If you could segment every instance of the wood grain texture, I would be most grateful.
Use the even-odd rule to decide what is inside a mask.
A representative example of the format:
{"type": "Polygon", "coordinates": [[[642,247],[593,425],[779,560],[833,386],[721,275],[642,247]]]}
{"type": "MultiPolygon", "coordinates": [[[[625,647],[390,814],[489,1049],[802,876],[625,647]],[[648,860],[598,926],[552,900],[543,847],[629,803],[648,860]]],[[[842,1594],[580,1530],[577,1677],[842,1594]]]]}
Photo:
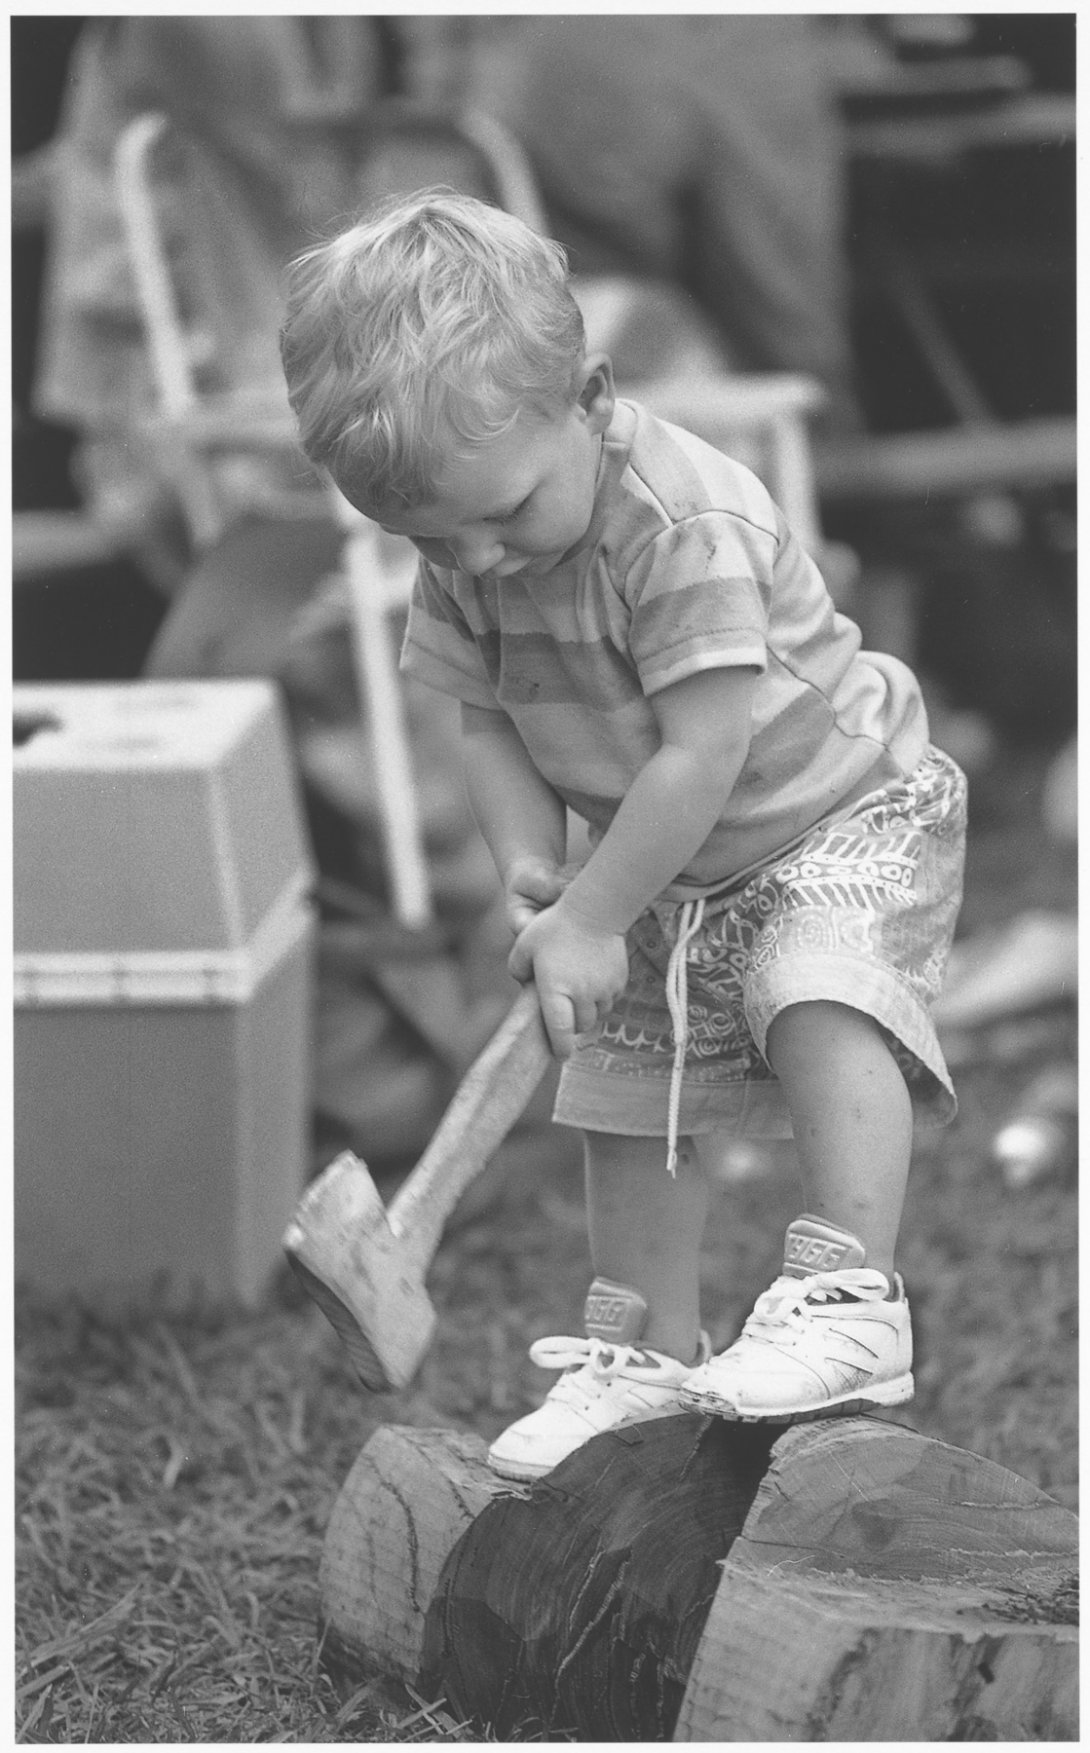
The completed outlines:
{"type": "Polygon", "coordinates": [[[375,1674],[413,1683],[420,1669],[426,1615],[445,1559],[463,1532],[498,1492],[511,1489],[488,1469],[482,1439],[450,1431],[383,1426],[374,1433],[355,1463],[337,1499],[325,1538],[319,1576],[321,1608],[320,1638],[324,1665],[339,1679],[355,1683],[375,1674]]]}
{"type": "Polygon", "coordinates": [[[845,1419],[798,1427],[781,1435],[741,1536],[733,1542],[690,1674],[674,1738],[699,1741],[1077,1739],[1077,1629],[1068,1619],[1078,1559],[1077,1519],[1018,1476],[981,1458],[877,1419],[845,1419]]]}
{"type": "Polygon", "coordinates": [[[320,1576],[325,1664],[350,1683],[376,1674],[412,1683],[497,1739],[531,1730],[585,1740],[822,1741],[1077,1740],[1077,1520],[1038,1490],[1000,1466],[877,1417],[831,1419],[790,1429],[743,1426],[685,1415],[599,1436],[533,1487],[512,1486],[489,1472],[481,1440],[447,1431],[384,1427],[369,1441],[341,1491],[327,1535],[320,1576]]]}
{"type": "Polygon", "coordinates": [[[420,1685],[431,1696],[443,1694],[456,1714],[485,1723],[500,1737],[533,1723],[549,1733],[600,1741],[670,1739],[688,1675],[719,1580],[719,1566],[742,1527],[768,1463],[775,1433],[683,1416],[646,1423],[590,1441],[520,1499],[497,1497],[465,1531],[444,1567],[428,1616],[420,1685]]]}

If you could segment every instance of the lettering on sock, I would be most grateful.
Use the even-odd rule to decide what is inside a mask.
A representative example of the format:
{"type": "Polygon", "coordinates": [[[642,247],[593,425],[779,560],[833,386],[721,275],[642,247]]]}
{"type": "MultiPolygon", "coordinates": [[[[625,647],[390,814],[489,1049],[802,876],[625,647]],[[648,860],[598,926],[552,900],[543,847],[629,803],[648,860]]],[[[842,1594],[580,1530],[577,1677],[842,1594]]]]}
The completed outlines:
{"type": "Polygon", "coordinates": [[[597,1327],[612,1328],[622,1323],[627,1309],[627,1299],[601,1294],[588,1295],[586,1307],[586,1319],[597,1327]]]}
{"type": "Polygon", "coordinates": [[[620,1344],[633,1343],[639,1338],[646,1320],[647,1304],[635,1291],[615,1288],[597,1279],[590,1288],[583,1311],[587,1334],[620,1344]]]}
{"type": "Polygon", "coordinates": [[[785,1265],[801,1268],[806,1272],[830,1271],[839,1269],[851,1244],[830,1239],[815,1238],[795,1232],[788,1235],[785,1248],[785,1265]]]}

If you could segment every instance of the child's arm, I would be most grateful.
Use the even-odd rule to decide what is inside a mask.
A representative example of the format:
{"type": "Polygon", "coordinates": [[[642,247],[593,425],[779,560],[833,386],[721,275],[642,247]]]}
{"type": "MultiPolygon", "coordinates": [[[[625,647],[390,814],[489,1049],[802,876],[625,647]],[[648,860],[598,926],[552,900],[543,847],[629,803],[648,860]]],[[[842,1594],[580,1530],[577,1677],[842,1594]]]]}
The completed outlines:
{"type": "MultiPolygon", "coordinates": [[[[563,891],[564,881],[560,874],[566,851],[567,818],[564,804],[540,774],[506,713],[462,704],[462,744],[466,786],[472,812],[496,864],[507,896],[507,920],[516,936],[541,909],[555,901],[563,891]]],[[[528,966],[521,978],[531,977],[528,966]]]]}
{"type": "Polygon", "coordinates": [[[662,739],[660,747],[641,770],[592,856],[556,903],[530,921],[517,940],[509,966],[522,979],[533,969],[548,1031],[558,1057],[568,1057],[576,1034],[587,1031],[618,995],[625,981],[624,935],[636,918],[678,875],[711,832],[743,766],[750,742],[755,670],[728,667],[699,671],[651,697],[662,739]]]}

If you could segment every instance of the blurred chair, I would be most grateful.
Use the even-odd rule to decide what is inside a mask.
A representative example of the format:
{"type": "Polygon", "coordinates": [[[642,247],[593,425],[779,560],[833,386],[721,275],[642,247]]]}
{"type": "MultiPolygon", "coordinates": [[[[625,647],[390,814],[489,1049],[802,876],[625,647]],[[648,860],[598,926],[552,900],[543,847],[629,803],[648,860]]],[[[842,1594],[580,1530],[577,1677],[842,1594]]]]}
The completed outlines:
{"type": "MultiPolygon", "coordinates": [[[[460,1073],[495,1023],[508,997],[504,961],[489,940],[488,913],[496,886],[489,860],[464,844],[474,834],[451,763],[454,738],[408,702],[396,656],[417,563],[412,543],[385,534],[315,473],[299,449],[277,348],[279,274],[251,240],[206,146],[159,112],[133,118],[120,136],[115,153],[117,198],[144,338],[148,388],[133,434],[156,475],[178,497],[198,566],[219,568],[202,606],[214,618],[226,593],[254,630],[223,634],[218,661],[259,662],[292,686],[302,674],[319,709],[293,711],[300,771],[309,790],[360,829],[372,825],[382,861],[381,901],[367,887],[323,869],[317,883],[323,917],[316,1045],[319,1106],[342,1127],[329,1136],[328,1148],[349,1144],[381,1159],[421,1149],[460,1073]],[[319,570],[291,566],[283,589],[263,570],[270,528],[286,542],[312,527],[319,570]],[[435,837],[446,855],[447,903],[451,862],[469,868],[453,911],[437,912],[435,837]],[[324,698],[331,644],[346,651],[352,673],[331,709],[324,698]],[[388,1015],[426,1046],[425,1062],[389,1038],[388,1015]],[[315,677],[305,677],[308,640],[320,653],[315,677]]],[[[413,104],[391,101],[377,107],[348,149],[357,159],[353,209],[420,182],[454,181],[540,225],[533,187],[518,148],[499,125],[467,112],[425,115],[413,104]]],[[[153,673],[173,673],[200,618],[198,613],[173,654],[152,653],[153,673]]]]}
{"type": "Polygon", "coordinates": [[[227,229],[203,152],[158,113],[137,117],[124,131],[115,150],[118,199],[146,342],[152,397],[141,433],[155,456],[157,470],[178,494],[196,552],[217,541],[242,506],[274,510],[277,516],[335,517],[344,525],[346,570],[354,615],[367,614],[366,636],[353,640],[361,694],[369,703],[372,732],[386,753],[375,769],[390,777],[379,797],[394,917],[407,926],[423,925],[432,915],[406,735],[398,694],[382,680],[395,661],[387,630],[387,614],[402,605],[410,567],[383,564],[389,551],[357,529],[357,521],[313,474],[293,441],[292,419],[275,353],[276,324],[273,318],[258,332],[262,348],[249,381],[240,373],[237,326],[252,300],[236,296],[241,254],[215,248],[219,228],[227,229]],[[169,151],[173,193],[180,193],[191,231],[182,259],[183,275],[168,248],[156,170],[169,151]]]}
{"type": "MultiPolygon", "coordinates": [[[[152,398],[141,430],[164,480],[173,483],[197,552],[217,541],[240,510],[257,508],[278,517],[333,519],[343,534],[341,574],[351,609],[351,647],[361,699],[366,702],[393,914],[407,928],[431,922],[432,909],[412,761],[397,675],[397,653],[390,622],[406,610],[415,570],[415,551],[409,541],[388,537],[315,476],[297,444],[276,348],[276,282],[266,263],[241,249],[234,203],[225,203],[206,150],[158,113],[133,119],[115,149],[118,199],[146,342],[152,398]],[[167,228],[179,206],[185,215],[186,235],[172,250],[167,228]],[[267,321],[253,328],[255,303],[268,303],[267,321]]],[[[438,116],[397,100],[379,106],[360,135],[357,199],[361,206],[398,188],[437,178],[443,169],[537,226],[542,217],[520,149],[497,122],[470,112],[438,116]]]]}

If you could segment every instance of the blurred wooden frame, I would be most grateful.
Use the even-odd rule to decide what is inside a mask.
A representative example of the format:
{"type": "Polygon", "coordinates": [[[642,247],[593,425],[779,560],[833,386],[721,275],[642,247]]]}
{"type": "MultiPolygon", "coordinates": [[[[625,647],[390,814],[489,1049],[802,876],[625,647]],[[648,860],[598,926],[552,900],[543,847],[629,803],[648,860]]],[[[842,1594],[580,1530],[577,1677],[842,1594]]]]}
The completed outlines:
{"type": "MultiPolygon", "coordinates": [[[[199,390],[162,229],[156,195],[154,154],[173,131],[165,115],[150,113],[135,118],[121,134],[114,155],[119,206],[144,329],[155,399],[144,434],[168,467],[197,550],[216,541],[224,530],[224,511],[218,500],[211,464],[219,453],[298,455],[302,474],[306,469],[286,397],[265,401],[207,395],[199,390]]],[[[344,528],[343,577],[351,609],[352,653],[361,696],[367,703],[380,821],[393,914],[399,925],[416,930],[433,923],[433,908],[412,759],[399,681],[392,619],[408,605],[417,558],[410,542],[389,536],[355,511],[331,485],[302,495],[293,512],[333,518],[344,528]]],[[[485,162],[502,204],[537,226],[542,222],[533,181],[518,144],[493,119],[467,111],[445,120],[485,162]]],[[[394,124],[404,128],[413,126],[412,106],[393,105],[394,124]]]]}

